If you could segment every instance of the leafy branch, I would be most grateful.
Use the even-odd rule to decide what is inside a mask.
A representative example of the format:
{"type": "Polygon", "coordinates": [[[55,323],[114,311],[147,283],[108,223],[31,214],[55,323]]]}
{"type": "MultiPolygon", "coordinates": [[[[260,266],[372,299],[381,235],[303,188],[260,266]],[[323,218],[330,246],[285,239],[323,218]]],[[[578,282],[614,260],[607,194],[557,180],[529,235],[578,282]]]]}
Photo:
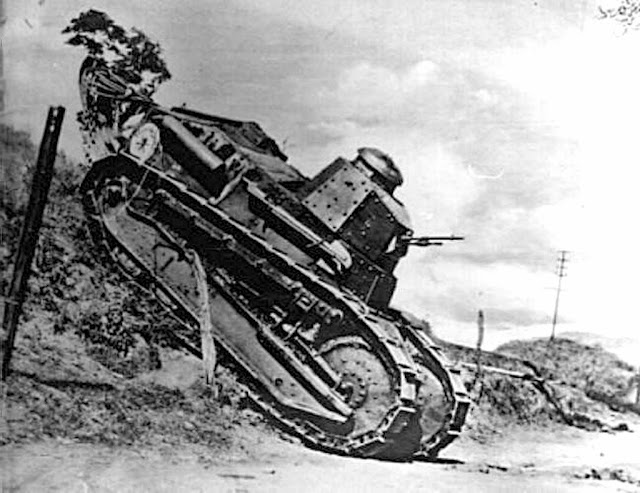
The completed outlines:
{"type": "Polygon", "coordinates": [[[72,19],[69,25],[61,33],[71,35],[65,42],[73,46],[83,46],[88,52],[89,56],[102,61],[108,69],[129,83],[135,85],[138,92],[148,95],[152,94],[161,83],[172,77],[161,55],[162,51],[159,44],[150,40],[144,32],[134,27],[128,30],[117,24],[105,13],[94,9],[79,13],[77,18],[72,19]]]}

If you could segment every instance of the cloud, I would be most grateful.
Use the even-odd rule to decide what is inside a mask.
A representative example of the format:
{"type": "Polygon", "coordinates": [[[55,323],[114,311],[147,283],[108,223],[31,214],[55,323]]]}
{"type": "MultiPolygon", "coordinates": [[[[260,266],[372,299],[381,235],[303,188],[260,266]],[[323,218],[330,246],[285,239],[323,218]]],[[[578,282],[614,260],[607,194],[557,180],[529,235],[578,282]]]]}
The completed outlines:
{"type": "Polygon", "coordinates": [[[306,4],[302,9],[296,0],[274,0],[267,2],[256,0],[237,0],[233,3],[261,11],[264,17],[276,17],[286,24],[290,23],[324,30],[327,37],[339,34],[351,39],[353,44],[368,44],[374,46],[382,58],[389,54],[405,63],[418,57],[426,57],[437,61],[450,60],[457,64],[485,64],[487,56],[495,50],[508,46],[519,48],[533,40],[539,42],[555,39],[570,26],[580,25],[590,13],[585,3],[567,2],[548,2],[543,5],[539,2],[509,2],[453,0],[426,3],[422,0],[404,0],[401,5],[379,0],[352,1],[328,0],[306,4]]]}
{"type": "Polygon", "coordinates": [[[377,122],[392,118],[396,119],[406,114],[407,104],[420,97],[420,93],[437,80],[438,74],[438,65],[428,60],[423,60],[412,65],[402,72],[398,72],[365,61],[357,64],[341,73],[335,87],[329,88],[323,88],[320,92],[320,99],[331,101],[327,107],[329,114],[333,113],[335,117],[344,117],[366,123],[367,119],[372,119],[377,122]]]}

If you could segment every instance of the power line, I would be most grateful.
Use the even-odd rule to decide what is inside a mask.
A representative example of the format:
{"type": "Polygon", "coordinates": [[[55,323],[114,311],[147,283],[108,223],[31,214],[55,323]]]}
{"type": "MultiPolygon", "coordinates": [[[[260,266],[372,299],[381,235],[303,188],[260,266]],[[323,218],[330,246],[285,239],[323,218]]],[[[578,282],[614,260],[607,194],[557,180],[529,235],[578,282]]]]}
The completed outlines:
{"type": "Polygon", "coordinates": [[[569,251],[565,250],[559,250],[559,255],[557,261],[557,266],[556,273],[558,277],[558,281],[554,311],[552,325],[552,330],[550,340],[554,340],[555,336],[555,331],[557,320],[558,311],[561,288],[562,280],[567,275],[566,268],[566,263],[568,260],[568,255],[569,251]]]}

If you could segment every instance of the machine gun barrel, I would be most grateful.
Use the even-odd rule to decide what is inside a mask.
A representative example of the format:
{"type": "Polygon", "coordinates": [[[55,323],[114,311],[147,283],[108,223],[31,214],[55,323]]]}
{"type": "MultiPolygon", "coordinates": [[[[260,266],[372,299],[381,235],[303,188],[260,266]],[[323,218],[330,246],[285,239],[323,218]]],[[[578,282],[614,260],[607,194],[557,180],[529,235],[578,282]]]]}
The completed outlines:
{"type": "Polygon", "coordinates": [[[447,236],[431,236],[413,237],[408,240],[407,244],[410,246],[439,246],[443,245],[445,241],[461,241],[465,239],[465,238],[461,236],[457,236],[453,235],[447,236]]]}

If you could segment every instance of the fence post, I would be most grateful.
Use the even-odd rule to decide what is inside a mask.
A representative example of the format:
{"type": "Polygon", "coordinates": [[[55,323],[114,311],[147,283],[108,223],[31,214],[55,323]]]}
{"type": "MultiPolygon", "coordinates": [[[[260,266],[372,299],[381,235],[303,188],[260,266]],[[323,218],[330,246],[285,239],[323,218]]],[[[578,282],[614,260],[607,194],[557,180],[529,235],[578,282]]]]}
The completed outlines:
{"type": "Polygon", "coordinates": [[[3,325],[5,333],[5,339],[1,341],[2,357],[2,371],[1,375],[3,382],[8,377],[10,370],[10,362],[15,340],[18,322],[24,299],[26,287],[36,247],[44,210],[52,177],[58,142],[65,110],[62,106],[49,108],[46,124],[40,146],[31,186],[30,196],[18,246],[11,283],[5,302],[3,325]]]}

